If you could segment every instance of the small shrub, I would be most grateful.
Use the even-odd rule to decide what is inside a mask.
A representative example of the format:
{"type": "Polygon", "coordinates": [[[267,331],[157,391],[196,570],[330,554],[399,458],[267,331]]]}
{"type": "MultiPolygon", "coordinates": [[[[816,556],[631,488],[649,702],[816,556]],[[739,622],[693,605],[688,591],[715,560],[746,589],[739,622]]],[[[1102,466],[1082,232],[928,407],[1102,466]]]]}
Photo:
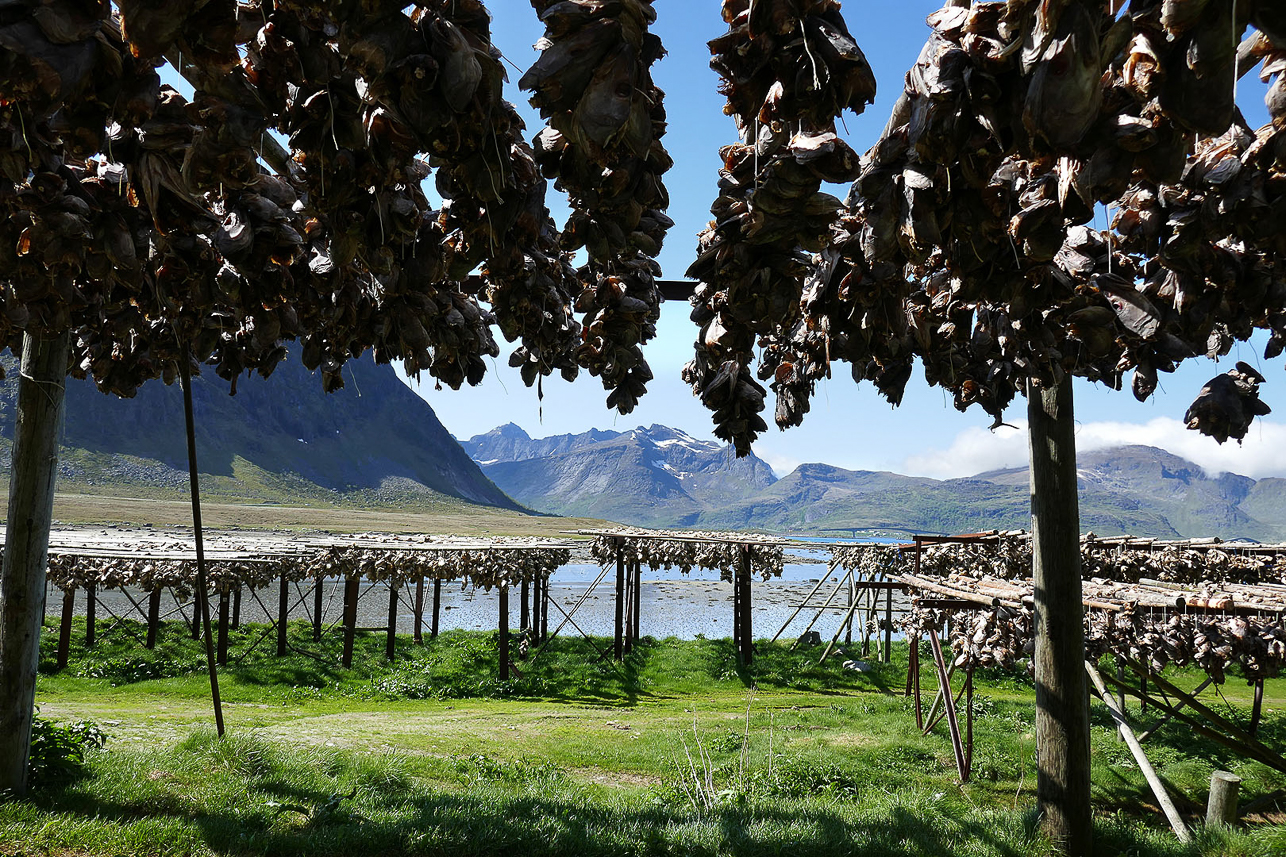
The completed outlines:
{"type": "Polygon", "coordinates": [[[84,762],[87,751],[101,748],[107,738],[95,723],[87,721],[79,721],[63,724],[37,716],[33,719],[30,755],[28,764],[29,782],[32,788],[39,788],[58,781],[74,778],[84,772],[84,762]]]}

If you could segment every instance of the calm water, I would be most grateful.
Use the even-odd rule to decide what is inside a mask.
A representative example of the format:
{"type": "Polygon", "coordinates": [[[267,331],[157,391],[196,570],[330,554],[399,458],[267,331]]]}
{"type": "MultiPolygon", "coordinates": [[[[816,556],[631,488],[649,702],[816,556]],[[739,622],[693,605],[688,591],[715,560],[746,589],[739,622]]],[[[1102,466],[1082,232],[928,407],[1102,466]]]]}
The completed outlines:
{"type": "MultiPolygon", "coordinates": [[[[719,638],[732,636],[732,584],[721,582],[717,571],[694,570],[689,576],[674,570],[644,568],[642,576],[640,629],[644,635],[690,639],[700,636],[719,638]]],[[[788,555],[782,578],[765,581],[755,578],[752,585],[752,626],[756,637],[771,637],[827,572],[827,565],[788,555]]],[[[440,629],[492,630],[499,625],[498,594],[456,583],[443,583],[440,620],[440,629]]],[[[614,569],[608,572],[572,616],[585,633],[608,636],[614,632],[614,569]]],[[[596,564],[568,564],[551,577],[550,597],[569,612],[602,571],[596,564]]],[[[358,614],[358,627],[374,628],[387,626],[388,592],[386,584],[363,584],[358,614]]],[[[243,622],[263,622],[277,611],[277,588],[273,586],[258,592],[262,606],[248,592],[243,595],[241,613],[243,622]]],[[[113,624],[112,612],[141,619],[124,593],[109,591],[99,594],[98,623],[100,634],[113,624]]],[[[846,608],[847,586],[833,600],[831,608],[812,626],[828,639],[834,633],[846,608]]],[[[328,580],[323,589],[323,618],[328,624],[338,622],[342,607],[342,583],[328,580]]],[[[291,619],[306,617],[312,606],[311,584],[291,585],[291,619]]],[[[399,609],[398,632],[411,634],[413,593],[406,588],[399,609]]],[[[806,607],[790,624],[783,638],[798,636],[818,612],[806,607]]],[[[819,606],[835,590],[842,573],[829,576],[811,603],[819,606]]],[[[515,586],[509,597],[510,628],[517,628],[519,620],[519,592],[515,586]]],[[[61,592],[52,591],[47,603],[47,615],[57,616],[61,608],[61,592]]],[[[565,619],[557,606],[549,606],[549,628],[552,632],[565,619]]],[[[426,628],[431,605],[432,584],[425,584],[426,628]]],[[[163,598],[162,615],[177,607],[169,593],[163,598]]],[[[84,593],[77,593],[77,615],[85,613],[84,593]]],[[[131,591],[134,600],[145,607],[145,596],[131,591]]],[[[901,596],[894,596],[895,611],[905,605],[901,596]]],[[[562,634],[577,633],[569,623],[562,634]]]]}

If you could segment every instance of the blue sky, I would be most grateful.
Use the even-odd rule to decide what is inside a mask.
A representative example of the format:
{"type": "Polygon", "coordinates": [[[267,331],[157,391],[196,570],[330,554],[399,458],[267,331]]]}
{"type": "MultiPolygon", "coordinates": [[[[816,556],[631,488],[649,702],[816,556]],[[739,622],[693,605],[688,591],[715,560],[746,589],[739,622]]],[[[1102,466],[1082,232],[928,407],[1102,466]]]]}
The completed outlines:
{"type": "MultiPolygon", "coordinates": [[[[1006,429],[988,433],[989,418],[979,410],[959,414],[941,389],[927,387],[918,371],[900,408],[894,410],[867,385],[858,386],[843,372],[820,387],[803,426],[780,433],[774,426],[754,445],[755,452],[784,474],[800,462],[820,461],[852,469],[890,470],[938,477],[968,475],[992,468],[1022,464],[1026,453],[1025,432],[1006,429]]],[[[545,382],[543,405],[505,364],[508,349],[478,389],[434,391],[431,383],[415,386],[453,434],[463,439],[512,421],[534,436],[586,431],[591,428],[624,430],[661,422],[702,438],[712,438],[710,418],[678,376],[696,335],[685,302],[664,305],[658,336],[646,351],[656,377],[636,412],[624,417],[606,409],[600,382],[583,374],[573,385],[554,378],[545,382]]],[[[717,190],[718,147],[734,140],[734,124],[723,113],[705,42],[725,30],[715,0],[693,3],[658,0],[658,32],[670,53],[654,71],[659,86],[665,91],[670,130],[665,141],[677,165],[666,177],[673,203],[669,213],[675,222],[660,259],[667,277],[680,278],[694,255],[697,235],[709,218],[708,210],[717,190]]],[[[1138,403],[1127,390],[1118,392],[1078,381],[1077,406],[1081,450],[1131,443],[1148,443],[1170,449],[1213,471],[1230,470],[1258,477],[1286,474],[1286,424],[1269,421],[1253,428],[1244,445],[1219,444],[1181,428],[1182,414],[1203,383],[1241,358],[1259,367],[1269,381],[1262,389],[1264,398],[1279,415],[1286,415],[1286,381],[1279,363],[1263,367],[1261,342],[1242,346],[1221,366],[1204,359],[1190,361],[1174,376],[1163,376],[1160,390],[1148,403],[1138,403]]],[[[928,33],[925,17],[941,5],[933,0],[904,0],[898,3],[847,0],[842,11],[875,71],[879,86],[878,101],[861,116],[845,115],[846,136],[858,151],[866,151],[879,134],[928,33]]],[[[543,30],[525,0],[493,0],[494,40],[515,67],[526,69],[537,56],[532,46],[543,30]]],[[[1253,126],[1265,120],[1261,89],[1252,75],[1242,82],[1240,100],[1253,126]]],[[[528,118],[529,137],[543,126],[515,84],[521,73],[511,67],[511,98],[528,118]]],[[[1026,406],[1020,398],[1007,420],[1021,426],[1026,406]]],[[[551,206],[560,222],[566,211],[551,193],[551,206]]]]}

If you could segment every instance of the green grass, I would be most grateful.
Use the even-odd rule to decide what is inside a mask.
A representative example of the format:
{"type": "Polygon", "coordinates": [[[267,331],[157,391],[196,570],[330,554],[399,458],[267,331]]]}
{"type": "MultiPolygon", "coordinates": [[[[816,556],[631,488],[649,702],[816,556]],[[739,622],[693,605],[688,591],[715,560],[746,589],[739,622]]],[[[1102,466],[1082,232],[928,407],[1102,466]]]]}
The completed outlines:
{"type": "MultiPolygon", "coordinates": [[[[598,659],[583,639],[558,638],[508,683],[495,679],[495,634],[452,632],[421,646],[400,638],[394,664],[383,660],[383,634],[358,635],[353,670],[340,670],[337,637],[313,643],[307,625],[290,625],[291,655],[277,659],[270,638],[220,674],[230,734],[214,738],[201,649],[178,625],[166,625],[155,653],[118,631],[89,652],[76,645],[67,671],[53,671],[52,634],[45,634],[38,698],[45,717],[96,720],[110,737],[104,749],[88,751],[83,774],[45,786],[27,799],[0,804],[0,854],[244,854],[355,855],[378,854],[1041,855],[1048,851],[1034,827],[1033,689],[1025,674],[979,674],[975,702],[974,781],[958,784],[945,724],[926,737],[915,728],[911,702],[903,694],[906,650],[866,675],[841,669],[842,657],[818,666],[816,654],[761,642],[754,667],[739,669],[729,640],[644,640],[622,665],[598,659]]],[[[1094,787],[1100,855],[1277,855],[1286,852],[1286,818],[1229,833],[1201,832],[1194,846],[1180,846],[1164,825],[1130,755],[1107,727],[1106,710],[1094,704],[1094,787]]],[[[1187,813],[1198,814],[1212,770],[1225,768],[1243,775],[1243,802],[1286,785],[1286,778],[1169,725],[1148,743],[1149,755],[1187,813]]],[[[1286,680],[1269,682],[1262,739],[1271,746],[1286,747],[1286,680]]],[[[1245,718],[1250,692],[1232,677],[1222,690],[1236,716],[1245,718]]],[[[263,629],[251,626],[234,637],[233,657],[244,653],[263,629]]],[[[1194,687],[1200,675],[1179,671],[1174,681],[1194,687]]]]}

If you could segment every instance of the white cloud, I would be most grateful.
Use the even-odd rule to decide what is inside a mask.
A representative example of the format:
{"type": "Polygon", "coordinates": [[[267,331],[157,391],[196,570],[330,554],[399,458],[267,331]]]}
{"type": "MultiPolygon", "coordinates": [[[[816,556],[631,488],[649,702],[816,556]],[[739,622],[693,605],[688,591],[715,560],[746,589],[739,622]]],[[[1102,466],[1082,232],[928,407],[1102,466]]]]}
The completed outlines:
{"type": "MultiPolygon", "coordinates": [[[[1187,429],[1182,422],[1168,417],[1159,417],[1143,423],[1102,421],[1079,424],[1077,428],[1077,447],[1079,452],[1088,452],[1128,445],[1146,445],[1160,448],[1193,462],[1211,474],[1231,472],[1258,479],[1272,476],[1286,477],[1286,424],[1256,420],[1242,445],[1231,440],[1221,445],[1212,439],[1187,429]]],[[[993,432],[974,426],[960,432],[946,449],[931,449],[908,457],[902,469],[904,473],[941,479],[970,476],[990,470],[1025,466],[1028,459],[1026,422],[1015,422],[1016,429],[1003,427],[993,432]]]]}
{"type": "Polygon", "coordinates": [[[754,449],[755,455],[768,464],[775,474],[780,478],[787,475],[804,462],[800,459],[764,450],[754,449]]]}

